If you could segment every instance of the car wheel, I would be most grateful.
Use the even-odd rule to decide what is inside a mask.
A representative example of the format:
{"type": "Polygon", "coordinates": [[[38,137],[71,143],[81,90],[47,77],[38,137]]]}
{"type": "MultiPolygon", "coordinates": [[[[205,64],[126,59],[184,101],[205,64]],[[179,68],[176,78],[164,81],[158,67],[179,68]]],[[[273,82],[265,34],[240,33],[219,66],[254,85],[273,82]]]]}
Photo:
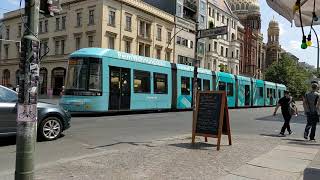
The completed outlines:
{"type": "Polygon", "coordinates": [[[38,131],[41,139],[44,140],[49,141],[57,139],[61,134],[62,130],[62,125],[60,119],[59,119],[55,117],[48,117],[42,121],[39,127],[39,129],[38,131]]]}

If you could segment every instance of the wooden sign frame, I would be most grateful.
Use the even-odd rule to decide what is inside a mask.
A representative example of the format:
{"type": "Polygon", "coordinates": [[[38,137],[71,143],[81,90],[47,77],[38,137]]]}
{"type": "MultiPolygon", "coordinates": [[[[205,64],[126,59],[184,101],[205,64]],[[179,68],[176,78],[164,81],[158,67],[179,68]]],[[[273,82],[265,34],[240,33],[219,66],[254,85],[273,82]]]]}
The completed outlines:
{"type": "Polygon", "coordinates": [[[229,114],[227,102],[226,92],[224,91],[201,91],[203,92],[198,92],[196,98],[196,109],[193,113],[193,117],[192,134],[192,144],[196,143],[195,142],[195,137],[197,136],[201,136],[205,137],[205,142],[208,142],[207,137],[217,138],[217,148],[218,152],[220,150],[221,136],[222,134],[227,135],[228,135],[229,145],[232,145],[231,136],[231,131],[229,118],[229,114]],[[221,104],[220,109],[220,113],[219,122],[218,133],[217,135],[198,133],[196,133],[197,122],[198,118],[199,104],[200,95],[201,93],[205,93],[222,94],[221,104]],[[223,123],[225,123],[226,123],[226,132],[223,132],[223,123]],[[224,118],[225,118],[225,122],[224,122],[224,118]]]}

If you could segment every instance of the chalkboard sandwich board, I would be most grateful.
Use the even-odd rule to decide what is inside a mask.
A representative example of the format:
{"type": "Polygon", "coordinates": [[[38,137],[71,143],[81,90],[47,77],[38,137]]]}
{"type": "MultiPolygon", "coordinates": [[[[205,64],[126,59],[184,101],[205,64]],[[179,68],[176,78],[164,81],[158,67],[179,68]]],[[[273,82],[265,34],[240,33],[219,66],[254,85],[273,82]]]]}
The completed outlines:
{"type": "Polygon", "coordinates": [[[229,145],[232,145],[231,138],[231,134],[228,108],[226,100],[226,91],[202,91],[197,93],[196,104],[196,109],[193,115],[193,123],[192,142],[193,145],[195,141],[195,136],[204,136],[207,143],[207,137],[217,138],[217,150],[221,149],[220,148],[221,135],[223,134],[228,135],[229,145]]]}

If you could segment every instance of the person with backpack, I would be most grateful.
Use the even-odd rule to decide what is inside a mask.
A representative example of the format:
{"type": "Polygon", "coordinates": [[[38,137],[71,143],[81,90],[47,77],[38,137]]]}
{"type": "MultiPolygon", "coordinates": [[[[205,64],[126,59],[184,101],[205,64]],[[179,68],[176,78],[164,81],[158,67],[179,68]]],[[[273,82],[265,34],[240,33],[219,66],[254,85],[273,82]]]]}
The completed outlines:
{"type": "Polygon", "coordinates": [[[319,117],[318,113],[319,105],[319,93],[317,92],[318,86],[318,84],[316,83],[312,83],[311,87],[312,89],[309,93],[305,94],[304,98],[303,99],[303,104],[307,118],[307,122],[304,133],[304,138],[306,139],[310,138],[310,141],[315,141],[315,135],[317,123],[319,122],[319,117]],[[309,135],[310,128],[311,130],[310,134],[309,135]]]}
{"type": "Polygon", "coordinates": [[[282,136],[286,136],[284,135],[286,128],[289,134],[289,135],[293,133],[292,132],[290,128],[290,122],[292,115],[296,114],[293,107],[292,108],[292,103],[294,103],[294,101],[292,97],[291,97],[289,92],[287,91],[284,92],[284,97],[280,98],[278,102],[273,115],[275,116],[279,107],[281,106],[281,109],[284,120],[284,123],[281,129],[280,134],[282,136]]]}

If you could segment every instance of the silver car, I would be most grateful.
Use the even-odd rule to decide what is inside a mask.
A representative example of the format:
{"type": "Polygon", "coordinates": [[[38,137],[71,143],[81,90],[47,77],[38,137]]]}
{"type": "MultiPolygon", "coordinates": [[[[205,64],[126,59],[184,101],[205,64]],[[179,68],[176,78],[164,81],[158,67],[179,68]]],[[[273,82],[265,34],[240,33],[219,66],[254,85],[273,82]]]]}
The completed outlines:
{"type": "MultiPolygon", "coordinates": [[[[38,110],[38,138],[45,140],[52,140],[56,139],[60,136],[62,132],[70,127],[70,121],[71,117],[69,113],[61,107],[57,105],[39,102],[37,106],[38,110]]],[[[17,125],[16,121],[17,113],[17,102],[18,96],[17,92],[0,85],[0,136],[5,136],[12,135],[16,133],[16,127],[17,125]]]]}

